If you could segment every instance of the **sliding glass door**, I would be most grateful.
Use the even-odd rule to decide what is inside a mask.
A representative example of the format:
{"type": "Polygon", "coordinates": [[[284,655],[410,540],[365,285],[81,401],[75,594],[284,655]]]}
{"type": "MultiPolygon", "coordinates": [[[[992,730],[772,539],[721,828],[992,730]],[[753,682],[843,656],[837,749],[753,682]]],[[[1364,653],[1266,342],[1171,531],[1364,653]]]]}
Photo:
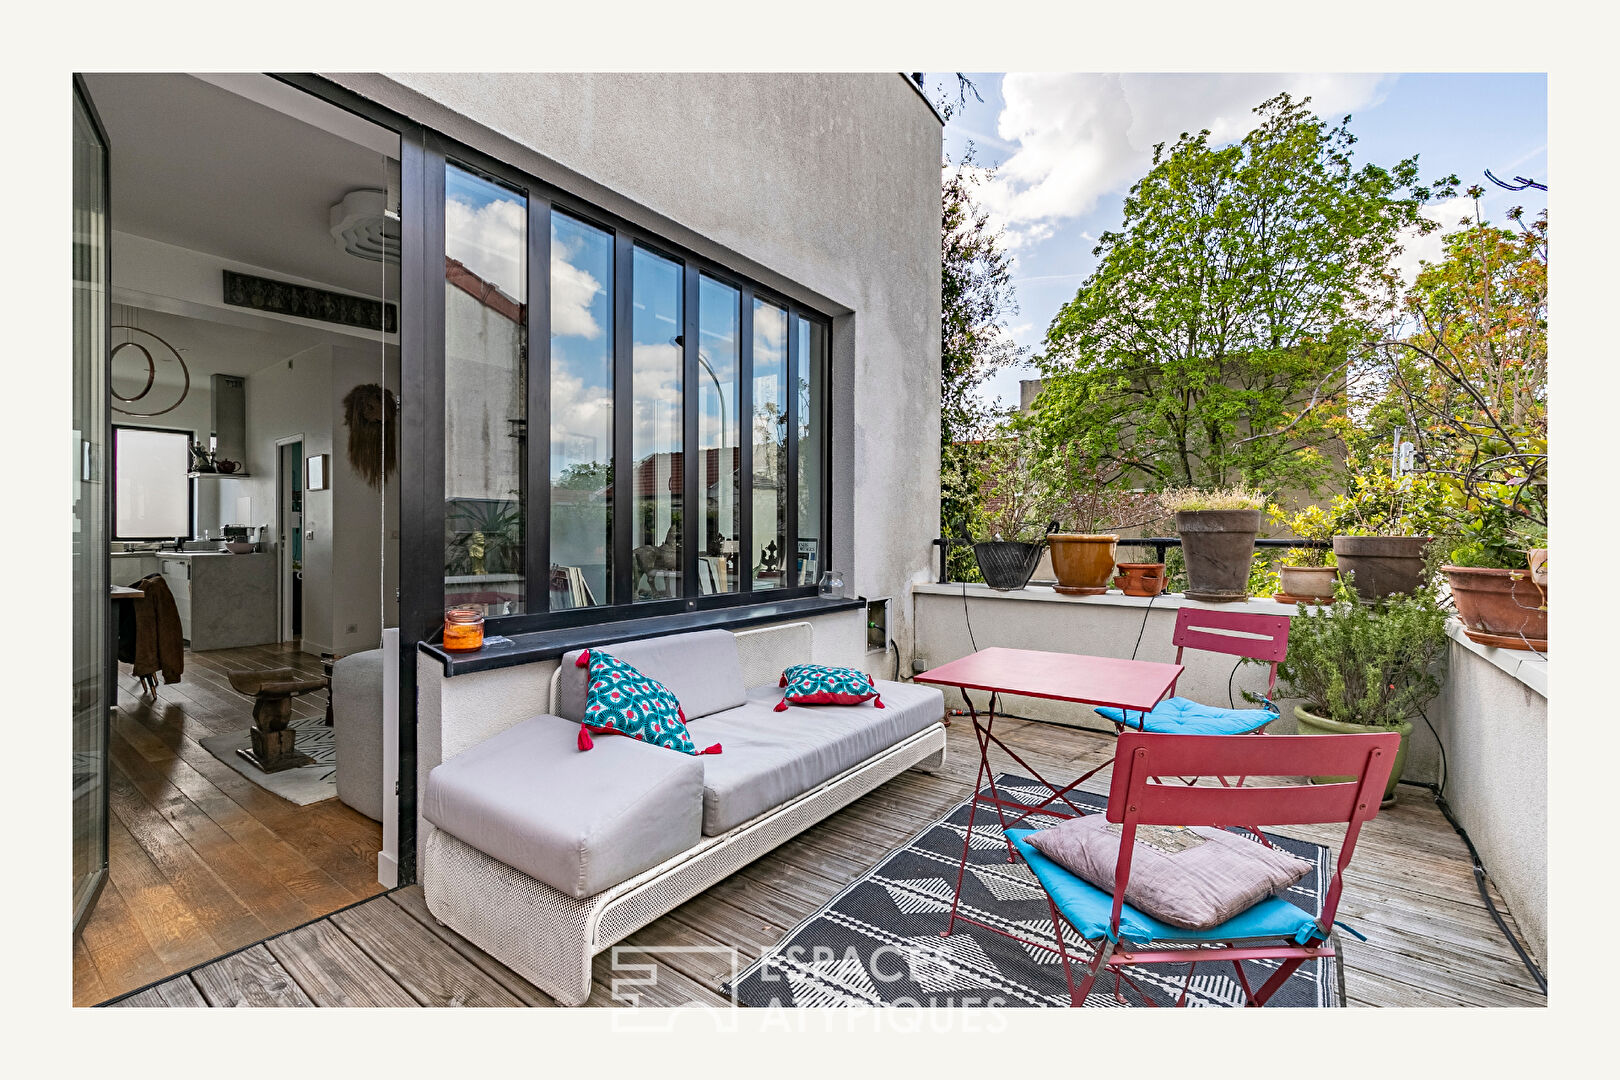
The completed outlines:
{"type": "Polygon", "coordinates": [[[107,143],[89,103],[76,80],[73,95],[72,250],[73,279],[72,598],[72,876],[74,933],[78,931],[93,907],[107,874],[107,727],[112,698],[108,539],[107,401],[108,233],[107,143]]]}

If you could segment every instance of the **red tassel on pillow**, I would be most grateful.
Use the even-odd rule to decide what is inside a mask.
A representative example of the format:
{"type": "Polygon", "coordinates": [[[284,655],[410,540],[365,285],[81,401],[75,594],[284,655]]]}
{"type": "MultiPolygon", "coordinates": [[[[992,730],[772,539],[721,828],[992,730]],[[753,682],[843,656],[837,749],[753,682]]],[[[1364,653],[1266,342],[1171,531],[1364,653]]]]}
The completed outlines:
{"type": "Polygon", "coordinates": [[[698,751],[698,755],[719,754],[722,752],[721,744],[717,743],[705,749],[698,751]]]}
{"type": "Polygon", "coordinates": [[[788,681],[785,671],[781,678],[779,683],[779,687],[784,688],[788,685],[788,681]]]}
{"type": "Polygon", "coordinates": [[[583,650],[580,654],[575,663],[576,667],[584,668],[589,666],[590,650],[583,650]]]}
{"type": "Polygon", "coordinates": [[[785,698],[772,708],[774,712],[780,712],[788,710],[788,704],[786,698],[785,698]]]}
{"type": "Polygon", "coordinates": [[[887,708],[881,700],[880,694],[873,699],[876,708],[880,709],[887,708]]]}
{"type": "Polygon", "coordinates": [[[587,751],[593,748],[594,743],[587,728],[582,724],[580,728],[577,740],[577,746],[580,751],[587,751]]]}

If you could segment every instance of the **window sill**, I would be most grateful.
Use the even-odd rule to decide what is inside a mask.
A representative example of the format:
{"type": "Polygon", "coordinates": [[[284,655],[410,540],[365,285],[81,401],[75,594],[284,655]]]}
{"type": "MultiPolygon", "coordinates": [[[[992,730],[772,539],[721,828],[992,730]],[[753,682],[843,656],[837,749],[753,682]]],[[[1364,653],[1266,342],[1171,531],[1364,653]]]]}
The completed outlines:
{"type": "Polygon", "coordinates": [[[864,601],[853,599],[827,599],[813,595],[770,603],[737,606],[509,635],[515,645],[502,648],[484,648],[470,652],[450,652],[435,644],[419,643],[419,650],[443,663],[445,677],[510,667],[559,657],[574,649],[706,629],[736,629],[803,616],[815,616],[863,608],[864,601]]]}

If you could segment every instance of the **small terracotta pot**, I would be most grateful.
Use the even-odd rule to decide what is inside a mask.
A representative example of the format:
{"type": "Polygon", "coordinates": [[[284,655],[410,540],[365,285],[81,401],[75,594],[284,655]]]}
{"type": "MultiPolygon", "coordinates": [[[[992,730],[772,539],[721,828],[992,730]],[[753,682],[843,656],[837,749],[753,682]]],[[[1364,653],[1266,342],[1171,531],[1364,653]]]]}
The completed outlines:
{"type": "Polygon", "coordinates": [[[1279,569],[1281,591],[1276,598],[1280,602],[1292,604],[1301,601],[1316,604],[1332,603],[1337,571],[1336,567],[1328,566],[1320,567],[1284,566],[1279,569]]]}
{"type": "Polygon", "coordinates": [[[1353,587],[1363,600],[1372,601],[1398,593],[1413,593],[1423,586],[1424,554],[1433,537],[1385,536],[1334,536],[1332,542],[1339,572],[1352,574],[1353,587]]]}
{"type": "Polygon", "coordinates": [[[1144,597],[1158,595],[1166,590],[1168,582],[1164,563],[1118,563],[1117,568],[1122,572],[1113,578],[1113,585],[1126,595],[1144,597]]]}
{"type": "Polygon", "coordinates": [[[1047,536],[1053,570],[1058,580],[1053,591],[1069,595],[1097,595],[1105,592],[1115,564],[1117,534],[1074,534],[1052,533],[1047,536]]]}
{"type": "Polygon", "coordinates": [[[1255,541],[1261,522],[1261,512],[1257,509],[1180,511],[1174,516],[1187,567],[1188,583],[1185,594],[1190,599],[1214,603],[1237,602],[1248,598],[1248,584],[1255,541]]]}
{"type": "Polygon", "coordinates": [[[1446,566],[1441,569],[1447,576],[1458,613],[1470,638],[1479,643],[1504,648],[1545,652],[1548,647],[1547,637],[1548,615],[1546,588],[1532,581],[1529,570],[1446,566]]]}

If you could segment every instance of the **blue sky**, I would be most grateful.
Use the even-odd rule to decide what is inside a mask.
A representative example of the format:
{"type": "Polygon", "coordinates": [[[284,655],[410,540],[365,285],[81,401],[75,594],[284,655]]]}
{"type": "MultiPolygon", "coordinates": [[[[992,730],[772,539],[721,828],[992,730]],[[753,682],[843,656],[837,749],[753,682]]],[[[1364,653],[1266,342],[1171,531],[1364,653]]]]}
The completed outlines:
{"type": "MultiPolygon", "coordinates": [[[[1546,205],[1547,194],[1532,190],[1517,194],[1495,188],[1482,175],[1486,168],[1505,180],[1519,174],[1548,183],[1546,77],[1542,75],[1443,74],[1259,75],[1235,74],[1116,75],[1080,74],[1010,75],[972,74],[983,103],[970,99],[945,128],[945,152],[955,163],[973,143],[979,164],[1000,167],[996,178],[980,190],[994,222],[1004,227],[1013,254],[1019,313],[1011,322],[1017,343],[1038,350],[1050,320],[1095,267],[1095,236],[1120,224],[1124,193],[1147,169],[1153,144],[1208,127],[1217,143],[1230,143],[1244,135],[1251,108],[1281,90],[1313,97],[1313,108],[1334,121],[1350,113],[1357,159],[1387,165],[1417,153],[1424,179],[1455,172],[1466,186],[1477,182],[1487,188],[1481,212],[1498,223],[1507,207],[1523,205],[1532,213],[1546,205]]],[[[985,387],[987,395],[1016,405],[1019,379],[1035,375],[1029,370],[1000,372],[985,387]]],[[[1402,263],[1409,270],[1438,251],[1437,232],[1410,245],[1402,263]]],[[[928,73],[929,97],[955,93],[954,74],[928,73]]],[[[1447,228],[1454,227],[1465,206],[1447,204],[1430,211],[1447,228]]]]}

